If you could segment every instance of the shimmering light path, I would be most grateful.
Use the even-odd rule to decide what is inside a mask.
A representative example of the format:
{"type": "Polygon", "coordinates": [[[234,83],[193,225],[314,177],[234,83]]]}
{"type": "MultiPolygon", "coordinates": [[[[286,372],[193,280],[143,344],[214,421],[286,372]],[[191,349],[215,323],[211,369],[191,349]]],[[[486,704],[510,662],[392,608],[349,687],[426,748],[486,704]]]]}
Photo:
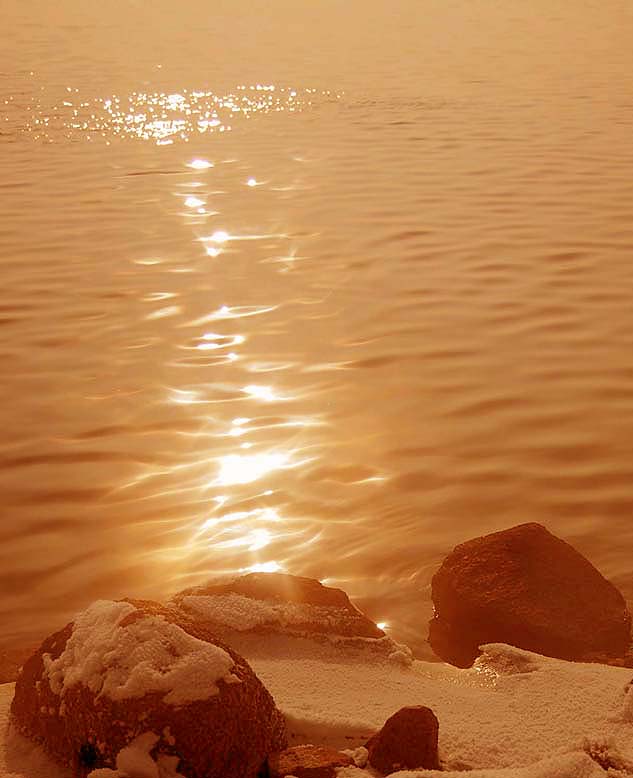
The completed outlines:
{"type": "Polygon", "coordinates": [[[96,597],[161,596],[214,575],[249,570],[288,570],[343,587],[394,635],[424,651],[430,579],[447,550],[466,538],[528,520],[540,521],[572,542],[632,597],[633,495],[633,144],[630,75],[633,71],[633,11],[620,0],[589,0],[581,4],[404,1],[295,3],[187,2],[99,3],[4,0],[0,114],[1,183],[0,410],[0,645],[39,637],[96,597]]]}

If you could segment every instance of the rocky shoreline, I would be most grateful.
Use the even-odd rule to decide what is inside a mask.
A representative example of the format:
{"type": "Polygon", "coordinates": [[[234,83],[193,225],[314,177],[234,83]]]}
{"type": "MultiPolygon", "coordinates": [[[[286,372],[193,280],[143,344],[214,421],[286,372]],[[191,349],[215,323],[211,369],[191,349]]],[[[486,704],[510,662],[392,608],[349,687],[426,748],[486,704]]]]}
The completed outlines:
{"type": "Polygon", "coordinates": [[[77,778],[319,778],[455,775],[562,778],[633,775],[633,703],[629,700],[631,619],[622,595],[581,554],[537,524],[526,524],[457,545],[432,579],[435,612],[428,635],[433,649],[448,665],[416,662],[407,647],[396,643],[352,604],[345,593],[309,579],[284,574],[252,574],[183,591],[164,604],[135,600],[97,602],[44,642],[27,661],[16,681],[10,713],[10,739],[0,747],[0,778],[40,778],[16,761],[28,742],[43,750],[62,776],[77,778]]]}

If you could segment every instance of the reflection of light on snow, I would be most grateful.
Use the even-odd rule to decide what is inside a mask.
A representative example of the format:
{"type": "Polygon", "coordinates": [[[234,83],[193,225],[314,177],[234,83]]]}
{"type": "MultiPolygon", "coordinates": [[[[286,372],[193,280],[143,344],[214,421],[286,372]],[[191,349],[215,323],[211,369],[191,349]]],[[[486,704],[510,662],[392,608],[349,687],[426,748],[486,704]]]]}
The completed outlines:
{"type": "Polygon", "coordinates": [[[254,564],[247,568],[241,569],[240,572],[274,573],[284,569],[280,564],[274,561],[254,564]]]}
{"type": "Polygon", "coordinates": [[[193,159],[188,165],[188,167],[199,170],[207,169],[213,167],[213,163],[203,159],[193,159]]]}
{"type": "Polygon", "coordinates": [[[269,454],[237,455],[233,454],[219,458],[220,468],[217,478],[212,484],[225,486],[250,483],[277,469],[284,467],[288,461],[288,454],[269,454]]]}
{"type": "Polygon", "coordinates": [[[253,385],[248,385],[243,388],[243,392],[255,399],[266,401],[271,401],[278,399],[275,394],[271,386],[253,385]]]}
{"type": "Polygon", "coordinates": [[[388,624],[387,622],[377,622],[376,625],[379,629],[384,630],[387,628],[388,624]]]}
{"type": "Polygon", "coordinates": [[[184,202],[187,207],[192,208],[198,208],[204,205],[204,201],[194,196],[188,196],[184,202]]]}

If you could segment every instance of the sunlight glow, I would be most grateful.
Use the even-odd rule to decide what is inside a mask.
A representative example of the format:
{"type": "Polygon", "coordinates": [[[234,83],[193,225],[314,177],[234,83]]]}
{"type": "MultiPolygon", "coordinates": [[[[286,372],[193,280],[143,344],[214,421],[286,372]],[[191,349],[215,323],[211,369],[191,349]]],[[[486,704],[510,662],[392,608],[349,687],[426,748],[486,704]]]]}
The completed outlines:
{"type": "Polygon", "coordinates": [[[386,622],[377,622],[376,625],[379,629],[384,630],[388,627],[388,623],[386,622]]]}
{"type": "Polygon", "coordinates": [[[204,205],[204,201],[194,196],[189,196],[185,199],[184,203],[187,207],[192,208],[198,208],[204,205]]]}
{"type": "Polygon", "coordinates": [[[187,405],[199,402],[199,395],[196,391],[189,390],[171,389],[169,400],[174,403],[187,405]]]}
{"type": "Polygon", "coordinates": [[[257,480],[275,470],[283,468],[287,463],[289,458],[287,454],[276,453],[270,454],[238,455],[234,454],[219,458],[220,467],[217,478],[212,485],[227,486],[250,483],[257,480]]]}
{"type": "Polygon", "coordinates": [[[204,159],[193,159],[187,166],[196,170],[200,170],[207,169],[213,167],[213,163],[210,162],[204,159]]]}
{"type": "Polygon", "coordinates": [[[274,392],[273,387],[269,386],[255,385],[250,385],[243,387],[243,392],[247,394],[254,399],[257,399],[270,402],[279,399],[274,392]]]}
{"type": "Polygon", "coordinates": [[[251,572],[268,573],[272,573],[280,571],[284,569],[280,564],[274,561],[254,564],[247,568],[241,569],[240,572],[251,572]]]}

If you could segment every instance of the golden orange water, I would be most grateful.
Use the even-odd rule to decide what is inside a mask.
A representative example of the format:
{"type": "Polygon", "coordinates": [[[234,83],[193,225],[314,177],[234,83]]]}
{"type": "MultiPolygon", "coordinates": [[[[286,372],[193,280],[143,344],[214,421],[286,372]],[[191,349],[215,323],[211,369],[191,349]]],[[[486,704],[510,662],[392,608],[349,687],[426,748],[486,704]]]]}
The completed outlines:
{"type": "Polygon", "coordinates": [[[0,303],[0,624],[0,646],[39,638],[96,597],[163,596],[215,574],[251,570],[287,570],[340,586],[394,635],[422,650],[431,609],[428,582],[444,555],[459,541],[525,521],[539,521],[570,541],[631,595],[633,529],[633,5],[620,0],[573,2],[467,0],[203,2],[3,0],[0,57],[0,258],[3,282],[0,303]]]}

